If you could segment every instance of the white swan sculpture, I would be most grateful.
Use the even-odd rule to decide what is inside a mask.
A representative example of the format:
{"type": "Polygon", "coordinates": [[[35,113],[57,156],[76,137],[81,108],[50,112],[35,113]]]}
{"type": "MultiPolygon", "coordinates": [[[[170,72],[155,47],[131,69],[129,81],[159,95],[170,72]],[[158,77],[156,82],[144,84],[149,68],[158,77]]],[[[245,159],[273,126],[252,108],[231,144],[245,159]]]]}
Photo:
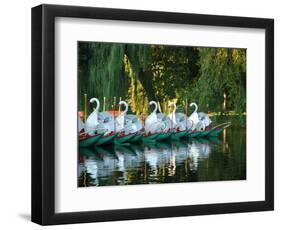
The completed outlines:
{"type": "Polygon", "coordinates": [[[212,122],[208,115],[208,114],[201,112],[199,112],[198,114],[199,120],[206,126],[204,127],[208,127],[212,122]]]}
{"type": "Polygon", "coordinates": [[[176,113],[176,103],[173,102],[168,105],[174,107],[173,112],[168,115],[168,116],[172,122],[172,127],[180,131],[189,130],[192,128],[192,124],[193,122],[189,119],[188,118],[184,113],[176,113]]]}
{"type": "Polygon", "coordinates": [[[116,118],[116,128],[117,132],[125,131],[125,134],[134,133],[139,131],[143,128],[142,124],[140,120],[137,116],[132,114],[128,115],[127,116],[128,107],[129,107],[127,102],[123,101],[120,101],[119,104],[120,106],[123,105],[125,106],[125,110],[116,118]]]}
{"type": "Polygon", "coordinates": [[[141,131],[143,129],[143,125],[139,117],[135,115],[131,114],[129,114],[125,116],[125,131],[126,135],[128,133],[133,133],[141,131]]]}
{"type": "MultiPolygon", "coordinates": [[[[150,100],[149,105],[153,105],[155,106],[154,109],[150,115],[146,118],[144,127],[146,133],[159,133],[165,131],[165,129],[169,129],[169,127],[166,127],[166,126],[165,122],[162,121],[166,119],[165,115],[157,113],[156,113],[158,108],[157,104],[155,101],[151,101],[150,100]]],[[[167,123],[169,123],[168,121],[167,123]]]]}
{"type": "Polygon", "coordinates": [[[90,103],[92,103],[96,102],[97,105],[93,112],[91,113],[85,122],[85,133],[86,131],[89,135],[93,135],[94,133],[94,131],[99,123],[98,120],[98,113],[100,105],[99,100],[96,98],[92,98],[91,100],[90,98],[90,103]]]}
{"type": "Polygon", "coordinates": [[[92,103],[96,102],[97,105],[93,112],[90,114],[85,123],[85,132],[89,134],[90,135],[94,135],[94,133],[102,131],[105,131],[105,134],[109,133],[114,131],[114,121],[113,116],[106,112],[99,112],[100,103],[98,99],[96,98],[91,98],[90,101],[90,103],[92,103]]]}
{"type": "Polygon", "coordinates": [[[193,102],[193,103],[190,104],[190,106],[195,106],[195,108],[194,112],[190,115],[189,119],[193,121],[193,123],[192,130],[201,131],[205,130],[212,122],[208,115],[205,113],[201,112],[197,113],[198,108],[197,104],[193,102]]]}
{"type": "Polygon", "coordinates": [[[116,132],[119,132],[124,131],[125,123],[125,117],[127,113],[128,109],[128,104],[124,101],[120,101],[119,104],[120,106],[123,105],[125,106],[125,110],[122,112],[121,113],[121,114],[117,116],[116,121],[116,132]]]}
{"type": "Polygon", "coordinates": [[[193,132],[196,128],[199,122],[200,122],[199,117],[197,112],[198,108],[197,104],[193,102],[190,104],[190,107],[194,106],[195,108],[195,109],[191,115],[189,116],[189,120],[193,121],[192,122],[192,126],[191,129],[193,132]]]}

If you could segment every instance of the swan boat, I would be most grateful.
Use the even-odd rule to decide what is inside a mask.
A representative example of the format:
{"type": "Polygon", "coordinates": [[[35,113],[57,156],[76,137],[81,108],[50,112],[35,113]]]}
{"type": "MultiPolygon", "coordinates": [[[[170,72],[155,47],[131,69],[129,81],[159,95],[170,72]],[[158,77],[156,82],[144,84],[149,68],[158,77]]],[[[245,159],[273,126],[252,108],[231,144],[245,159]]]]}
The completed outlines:
{"type": "Polygon", "coordinates": [[[176,113],[176,103],[172,102],[174,103],[170,103],[169,106],[173,106],[173,112],[167,116],[170,118],[172,125],[172,130],[173,130],[172,134],[171,139],[178,140],[178,139],[186,137],[186,136],[188,132],[192,127],[192,121],[183,113],[176,113]]]}
{"type": "Polygon", "coordinates": [[[82,121],[78,115],[78,120],[79,138],[79,146],[82,147],[89,147],[93,145],[102,137],[104,133],[101,131],[98,133],[97,131],[93,132],[92,131],[92,130],[85,131],[85,126],[83,122],[82,121]]]}
{"type": "Polygon", "coordinates": [[[183,113],[176,112],[176,103],[170,103],[169,106],[173,106],[173,110],[171,114],[167,115],[163,113],[157,113],[158,107],[157,103],[155,101],[151,101],[148,105],[154,105],[154,109],[145,120],[143,124],[137,115],[127,114],[128,110],[128,103],[124,101],[119,101],[119,106],[124,105],[125,109],[116,117],[107,112],[99,112],[100,103],[97,98],[91,98],[89,102],[97,104],[93,111],[86,120],[84,124],[78,115],[79,147],[87,147],[114,144],[120,145],[125,144],[133,144],[137,142],[154,142],[170,140],[178,140],[182,138],[202,138],[215,137],[219,136],[222,131],[232,124],[229,122],[213,126],[212,122],[206,113],[201,112],[197,112],[198,108],[197,104],[193,102],[189,105],[195,107],[195,109],[189,117],[183,113]]]}
{"type": "Polygon", "coordinates": [[[96,102],[96,107],[86,120],[84,126],[84,130],[86,134],[86,140],[79,138],[79,146],[85,146],[85,141],[87,140],[86,146],[96,145],[111,144],[112,144],[114,140],[114,138],[119,134],[114,131],[114,117],[110,114],[106,112],[99,112],[100,104],[99,100],[96,98],[91,98],[89,102],[92,103],[96,102]]]}
{"type": "Polygon", "coordinates": [[[145,129],[145,133],[143,137],[143,141],[163,141],[169,138],[170,138],[173,133],[172,127],[171,125],[171,121],[169,117],[163,113],[157,113],[158,107],[157,103],[154,101],[150,101],[149,105],[154,105],[154,109],[150,115],[146,118],[144,127],[145,129]]]}
{"type": "Polygon", "coordinates": [[[142,136],[143,131],[141,131],[143,128],[139,118],[135,115],[131,114],[127,116],[128,106],[129,108],[128,103],[124,101],[119,101],[119,106],[123,105],[125,106],[125,110],[116,118],[116,127],[117,125],[116,131],[119,133],[114,140],[115,144],[122,144],[130,142],[130,141],[135,142],[139,140],[142,136]]]}

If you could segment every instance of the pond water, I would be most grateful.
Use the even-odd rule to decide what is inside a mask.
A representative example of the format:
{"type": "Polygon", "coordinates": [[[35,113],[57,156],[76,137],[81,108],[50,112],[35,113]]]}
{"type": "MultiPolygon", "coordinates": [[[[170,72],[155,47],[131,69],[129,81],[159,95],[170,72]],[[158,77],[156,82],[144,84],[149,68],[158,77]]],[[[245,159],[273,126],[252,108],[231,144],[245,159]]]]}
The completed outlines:
{"type": "Polygon", "coordinates": [[[246,180],[246,132],[245,127],[235,126],[231,126],[222,132],[220,136],[209,138],[190,138],[185,140],[160,142],[131,145],[124,145],[102,146],[90,148],[81,148],[79,152],[78,163],[78,187],[99,186],[124,185],[143,184],[170,183],[208,181],[241,180],[246,180]]]}

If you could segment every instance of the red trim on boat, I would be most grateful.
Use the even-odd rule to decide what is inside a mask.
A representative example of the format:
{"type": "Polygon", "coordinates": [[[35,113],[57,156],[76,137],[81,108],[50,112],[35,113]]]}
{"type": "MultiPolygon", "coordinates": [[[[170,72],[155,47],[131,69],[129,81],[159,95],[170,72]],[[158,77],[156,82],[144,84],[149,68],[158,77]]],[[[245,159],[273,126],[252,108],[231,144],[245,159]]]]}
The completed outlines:
{"type": "Polygon", "coordinates": [[[113,135],[117,133],[114,132],[110,132],[109,134],[105,135],[104,135],[100,138],[105,138],[113,135]]]}
{"type": "Polygon", "coordinates": [[[125,137],[131,135],[136,133],[133,133],[125,134],[119,133],[122,135],[117,135],[116,138],[118,138],[125,137]]]}
{"type": "Polygon", "coordinates": [[[88,134],[84,134],[84,135],[79,136],[79,141],[83,141],[92,137],[96,137],[97,136],[101,134],[97,134],[93,136],[92,136],[88,134]]]}

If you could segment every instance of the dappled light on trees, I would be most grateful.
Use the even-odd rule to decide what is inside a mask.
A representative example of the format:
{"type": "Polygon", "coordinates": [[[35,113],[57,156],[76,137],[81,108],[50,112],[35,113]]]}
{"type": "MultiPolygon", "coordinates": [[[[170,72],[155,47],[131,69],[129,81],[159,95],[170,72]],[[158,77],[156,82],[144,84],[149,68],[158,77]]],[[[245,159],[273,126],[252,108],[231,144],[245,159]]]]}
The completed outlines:
{"type": "Polygon", "coordinates": [[[155,100],[161,105],[161,110],[167,110],[167,105],[169,101],[176,101],[178,110],[182,112],[186,112],[187,104],[193,101],[197,102],[201,110],[212,112],[226,113],[233,111],[239,114],[246,112],[246,50],[233,48],[205,48],[159,45],[131,44],[92,42],[78,42],[79,63],[78,67],[79,89],[79,110],[83,110],[84,106],[84,93],[91,97],[96,97],[102,99],[106,96],[106,102],[105,109],[107,110],[112,108],[114,97],[128,101],[131,111],[139,115],[146,115],[149,111],[148,101],[155,100]]]}

